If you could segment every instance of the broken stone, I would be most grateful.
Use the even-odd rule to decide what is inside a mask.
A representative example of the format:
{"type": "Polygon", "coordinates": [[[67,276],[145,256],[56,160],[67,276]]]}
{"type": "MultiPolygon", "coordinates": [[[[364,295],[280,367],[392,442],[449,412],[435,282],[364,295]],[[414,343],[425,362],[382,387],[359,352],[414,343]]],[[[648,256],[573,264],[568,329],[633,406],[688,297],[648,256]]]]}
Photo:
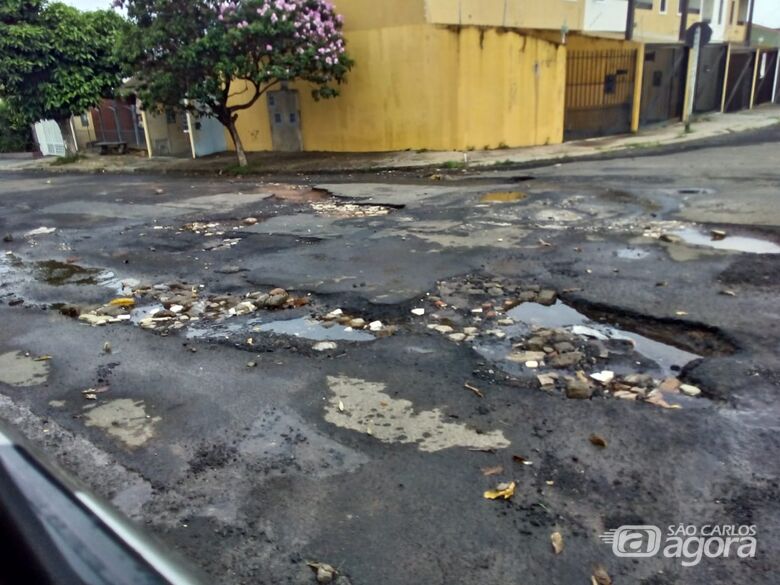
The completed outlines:
{"type": "Polygon", "coordinates": [[[333,311],[332,311],[324,316],[323,319],[328,321],[337,319],[338,318],[343,315],[343,311],[341,309],[337,309],[333,311]]]}
{"type": "Polygon", "coordinates": [[[550,306],[554,304],[557,300],[557,292],[553,290],[546,289],[539,292],[536,302],[546,306],[550,306]]]}
{"type": "Polygon", "coordinates": [[[494,330],[490,330],[486,331],[486,334],[491,335],[497,338],[498,339],[503,339],[507,336],[505,332],[501,330],[493,329],[494,330]]]}
{"type": "Polygon", "coordinates": [[[355,329],[362,329],[366,324],[365,320],[361,318],[350,319],[349,326],[355,329]]]}
{"type": "Polygon", "coordinates": [[[612,371],[606,370],[601,372],[591,374],[591,378],[600,382],[603,384],[609,384],[615,377],[615,373],[612,371]]]}
{"type": "Polygon", "coordinates": [[[584,357],[582,353],[577,351],[557,355],[550,359],[550,365],[556,368],[564,368],[573,366],[579,363],[584,357]]]}
{"type": "Polygon", "coordinates": [[[253,368],[257,367],[257,363],[255,361],[251,361],[247,363],[247,367],[249,368],[253,368]]]}
{"type": "Polygon", "coordinates": [[[510,326],[514,324],[514,320],[510,318],[505,318],[497,321],[497,324],[501,326],[510,326]]]}
{"type": "Polygon", "coordinates": [[[411,310],[411,313],[417,316],[423,316],[425,313],[425,309],[423,308],[416,308],[411,310]]]}
{"type": "Polygon", "coordinates": [[[289,294],[285,290],[280,288],[276,288],[269,292],[269,297],[265,300],[264,305],[267,307],[276,308],[282,306],[289,298],[289,294]]]}
{"type": "Polygon", "coordinates": [[[576,350],[575,346],[571,343],[567,341],[565,341],[554,344],[554,348],[557,352],[562,353],[568,353],[576,350]]]}
{"type": "Polygon", "coordinates": [[[712,229],[710,233],[711,235],[711,239],[715,241],[717,241],[724,240],[727,236],[727,232],[723,230],[716,229],[712,229]]]}
{"type": "Polygon", "coordinates": [[[652,376],[648,374],[632,374],[624,377],[623,379],[626,384],[633,386],[637,386],[643,388],[649,388],[654,385],[654,380],[652,376]]]}
{"type": "Polygon", "coordinates": [[[538,336],[534,336],[525,341],[525,346],[529,349],[535,351],[543,351],[547,341],[543,338],[538,336]]]}
{"type": "Polygon", "coordinates": [[[478,334],[479,330],[477,327],[466,327],[462,329],[464,333],[469,336],[473,336],[478,334]]]}
{"type": "Polygon", "coordinates": [[[103,315],[99,315],[88,313],[79,315],[78,319],[87,323],[93,326],[103,326],[110,322],[111,317],[103,315]]]}
{"type": "Polygon", "coordinates": [[[537,298],[536,292],[532,291],[524,291],[519,293],[517,299],[518,303],[529,302],[535,302],[537,298]]]}
{"type": "Polygon", "coordinates": [[[678,392],[680,389],[681,383],[679,379],[672,377],[664,380],[662,382],[658,387],[659,390],[663,392],[678,392]]]}
{"type": "Polygon", "coordinates": [[[667,233],[659,235],[659,240],[668,243],[679,244],[684,242],[683,238],[677,235],[673,234],[665,234],[667,233]]]}
{"type": "Polygon", "coordinates": [[[313,349],[318,352],[329,351],[337,349],[337,344],[334,342],[329,342],[319,342],[314,345],[313,349]]]}
{"type": "Polygon", "coordinates": [[[691,385],[687,384],[682,384],[679,388],[682,393],[688,396],[695,397],[700,395],[702,391],[696,386],[691,385]]]}
{"type": "Polygon", "coordinates": [[[572,399],[589,399],[592,397],[593,391],[588,382],[578,377],[572,377],[568,376],[565,378],[566,384],[566,397],[572,399]]]}
{"type": "Polygon", "coordinates": [[[614,392],[613,395],[616,398],[626,400],[630,400],[637,401],[638,395],[629,391],[623,390],[619,390],[621,391],[614,392]]]}
{"type": "Polygon", "coordinates": [[[368,327],[370,331],[378,331],[382,330],[383,326],[383,324],[381,321],[377,320],[377,321],[370,322],[368,327]]]}
{"type": "Polygon", "coordinates": [[[548,374],[541,374],[536,376],[539,383],[542,388],[550,388],[555,386],[556,379],[552,376],[548,374]]]}
{"type": "Polygon", "coordinates": [[[539,362],[545,359],[546,355],[544,352],[534,351],[524,351],[522,352],[515,352],[510,354],[505,358],[509,361],[514,362],[521,363],[525,364],[527,362],[534,361],[539,362]]]}
{"type": "Polygon", "coordinates": [[[25,237],[31,237],[51,234],[55,232],[57,228],[49,228],[44,226],[31,230],[25,233],[25,237]]]}
{"type": "Polygon", "coordinates": [[[258,223],[258,219],[254,217],[247,217],[242,220],[242,223],[249,226],[254,225],[258,223]]]}
{"type": "Polygon", "coordinates": [[[540,365],[539,361],[532,360],[530,361],[529,361],[524,364],[527,368],[531,369],[535,369],[539,367],[540,365]]]}

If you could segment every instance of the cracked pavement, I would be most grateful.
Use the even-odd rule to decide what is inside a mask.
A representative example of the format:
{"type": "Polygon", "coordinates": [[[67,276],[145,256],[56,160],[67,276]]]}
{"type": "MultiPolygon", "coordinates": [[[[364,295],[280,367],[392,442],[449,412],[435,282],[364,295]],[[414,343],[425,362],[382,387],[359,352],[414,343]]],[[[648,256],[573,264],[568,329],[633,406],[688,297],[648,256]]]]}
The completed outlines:
{"type": "Polygon", "coordinates": [[[398,173],[238,179],[179,176],[4,173],[0,185],[0,234],[10,234],[0,257],[0,412],[55,461],[221,583],[315,583],[309,560],[336,566],[341,584],[587,583],[595,565],[603,565],[617,584],[775,583],[780,549],[778,306],[780,243],[779,171],[771,153],[780,135],[778,126],[672,152],[512,171],[503,167],[430,176],[398,173]],[[756,524],[758,549],[755,559],[707,559],[687,569],[674,559],[617,559],[598,535],[625,524],[705,524],[756,524]],[[702,396],[666,395],[675,408],[661,408],[640,396],[625,400],[591,379],[591,399],[568,399],[562,380],[579,369],[678,378],[702,390],[702,396]],[[149,313],[96,327],[75,317],[119,298],[133,297],[136,312],[183,292],[204,310],[139,324],[149,313]],[[606,340],[558,330],[561,341],[582,353],[580,365],[549,367],[563,347],[531,353],[529,337],[571,324],[566,306],[598,331],[622,333],[606,340]],[[259,299],[278,287],[290,294],[289,305],[228,312],[250,293],[259,299]],[[488,501],[482,494],[504,480],[518,483],[512,500],[488,501]],[[519,297],[541,300],[542,291],[554,291],[560,303],[551,308],[519,297]],[[557,386],[540,389],[537,374],[560,372],[557,386]],[[553,531],[562,533],[565,550],[556,556],[549,541],[553,531]],[[324,317],[337,310],[348,316],[335,324],[324,317]],[[524,305],[543,321],[536,326],[521,309],[524,305]],[[25,236],[40,227],[57,228],[53,233],[25,236]],[[588,439],[595,433],[608,444],[602,449],[588,439]],[[527,352],[519,362],[506,359],[513,351],[527,352]],[[712,241],[711,230],[725,231],[725,239],[712,241]]]}

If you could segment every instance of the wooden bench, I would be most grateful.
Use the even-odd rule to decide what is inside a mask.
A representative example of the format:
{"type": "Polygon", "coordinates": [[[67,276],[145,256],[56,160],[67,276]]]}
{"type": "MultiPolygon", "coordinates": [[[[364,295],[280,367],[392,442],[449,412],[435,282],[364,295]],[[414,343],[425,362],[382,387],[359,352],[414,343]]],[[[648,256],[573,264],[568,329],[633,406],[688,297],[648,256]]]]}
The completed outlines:
{"type": "Polygon", "coordinates": [[[100,147],[100,155],[106,155],[110,153],[114,152],[118,154],[127,154],[128,146],[127,142],[118,141],[116,142],[98,142],[93,145],[96,147],[100,147]]]}

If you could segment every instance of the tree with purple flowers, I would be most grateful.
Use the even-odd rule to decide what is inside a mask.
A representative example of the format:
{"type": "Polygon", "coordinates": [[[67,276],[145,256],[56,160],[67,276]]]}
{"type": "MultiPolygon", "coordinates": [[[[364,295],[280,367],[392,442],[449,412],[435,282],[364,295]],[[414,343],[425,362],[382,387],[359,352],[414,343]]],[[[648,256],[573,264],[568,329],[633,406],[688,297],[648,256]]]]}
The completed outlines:
{"type": "Polygon", "coordinates": [[[202,115],[212,115],[227,129],[233,139],[240,167],[248,161],[235,125],[239,112],[252,107],[266,91],[285,82],[304,81],[313,84],[314,99],[335,97],[352,64],[345,50],[341,16],[336,14],[331,3],[325,0],[115,0],[115,6],[126,10],[129,23],[125,31],[122,44],[124,56],[135,72],[139,97],[147,104],[184,108],[202,115]]]}

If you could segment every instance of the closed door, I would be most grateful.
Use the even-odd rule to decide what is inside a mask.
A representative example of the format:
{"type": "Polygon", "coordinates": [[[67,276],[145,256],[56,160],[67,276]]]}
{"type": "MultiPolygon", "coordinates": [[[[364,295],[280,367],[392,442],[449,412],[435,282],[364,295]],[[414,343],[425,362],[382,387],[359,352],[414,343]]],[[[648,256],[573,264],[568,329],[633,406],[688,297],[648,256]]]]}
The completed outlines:
{"type": "Polygon", "coordinates": [[[302,150],[302,145],[298,91],[285,89],[269,92],[267,98],[271,128],[273,151],[296,152],[302,150]]]}

